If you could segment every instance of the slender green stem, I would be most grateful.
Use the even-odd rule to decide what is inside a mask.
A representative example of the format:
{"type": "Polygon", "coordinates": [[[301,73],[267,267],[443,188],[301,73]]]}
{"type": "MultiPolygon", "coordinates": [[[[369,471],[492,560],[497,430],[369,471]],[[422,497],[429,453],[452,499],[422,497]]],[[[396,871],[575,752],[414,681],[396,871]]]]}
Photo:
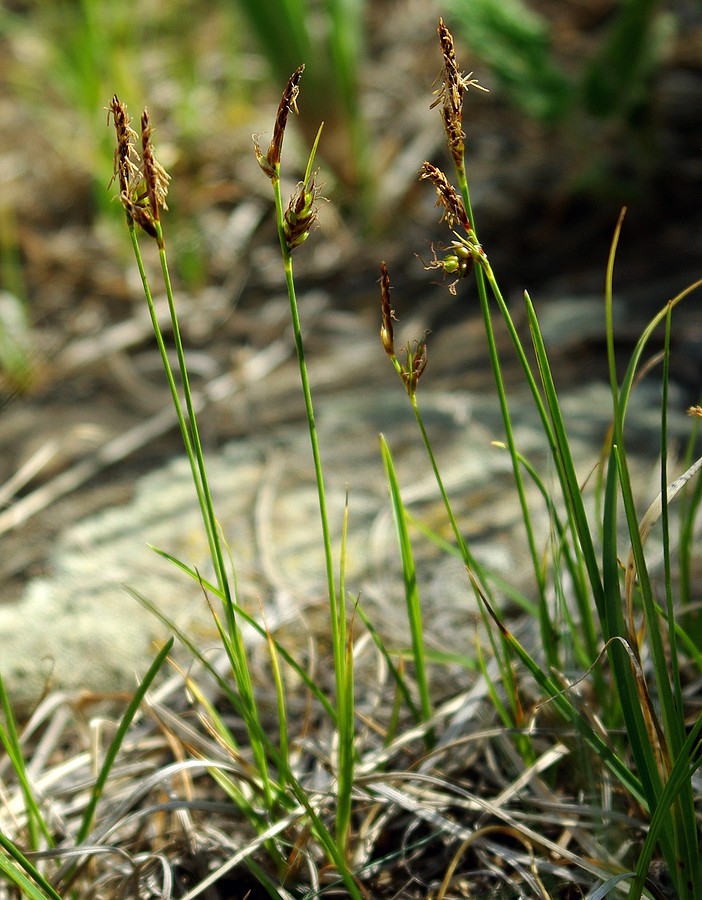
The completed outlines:
{"type": "MultiPolygon", "coordinates": [[[[681,723],[683,715],[683,703],[677,640],[675,634],[676,618],[672,582],[668,487],[668,405],[672,308],[669,307],[665,322],[665,349],[663,359],[663,385],[661,403],[661,496],[662,509],[661,515],[663,550],[666,616],[668,627],[668,638],[670,657],[671,679],[674,695],[674,709],[670,710],[674,722],[681,723]]],[[[681,728],[669,728],[667,732],[671,735],[673,752],[676,757],[686,737],[681,728]]]]}
{"type": "MultiPolygon", "coordinates": [[[[402,500],[398,478],[390,449],[382,433],[380,439],[381,453],[387,476],[402,562],[406,604],[412,645],[412,657],[415,669],[414,673],[420,698],[421,719],[426,722],[432,717],[431,694],[427,672],[423,620],[413,551],[408,528],[406,509],[402,500]]],[[[427,750],[433,743],[436,737],[432,734],[426,734],[427,750]]]]}
{"type": "MultiPolygon", "coordinates": [[[[512,420],[494,332],[483,270],[479,265],[476,269],[476,280],[491,364],[504,426],[507,446],[512,462],[512,467],[534,573],[536,578],[542,611],[546,608],[546,578],[537,546],[521,468],[512,424],[512,420]]],[[[543,641],[551,665],[557,664],[557,660],[551,652],[555,645],[549,633],[542,633],[543,641]]],[[[543,630],[548,617],[542,613],[541,620],[543,630]]]]}
{"type": "Polygon", "coordinates": [[[216,520],[198,425],[193,403],[189,377],[167,259],[160,223],[156,221],[160,262],[169,310],[178,365],[186,408],[190,442],[192,447],[194,463],[197,469],[195,480],[197,486],[212,559],[215,567],[217,582],[225,597],[225,606],[229,626],[233,633],[238,630],[232,608],[232,599],[216,520]]]}
{"type": "Polygon", "coordinates": [[[345,500],[339,568],[339,593],[341,612],[339,623],[339,651],[344,655],[339,669],[343,673],[337,689],[338,729],[339,738],[338,747],[338,799],[336,815],[336,833],[337,845],[343,854],[347,853],[351,825],[353,782],[355,762],[354,726],[355,706],[354,664],[353,651],[353,633],[347,627],[345,612],[345,590],[346,556],[349,506],[348,508],[348,490],[345,500]]]}
{"type": "Polygon", "coordinates": [[[309,378],[306,362],[293,271],[292,254],[287,241],[283,225],[284,219],[280,180],[277,176],[272,179],[275,202],[276,216],[295,344],[313,458],[321,523],[332,634],[332,643],[334,656],[339,746],[338,796],[336,820],[336,843],[340,853],[345,856],[350,834],[351,803],[354,757],[354,723],[352,655],[347,645],[345,597],[336,590],[332,545],[321,456],[309,378]]]}
{"type": "MultiPolygon", "coordinates": [[[[133,223],[129,223],[129,231],[136,262],[140,277],[155,337],[170,391],[174,409],[177,417],[187,456],[193,466],[193,456],[189,430],[183,413],[179,394],[156,312],[150,285],[142,257],[137,234],[137,230],[133,223]]],[[[194,469],[193,476],[199,493],[199,480],[194,469]]]]}
{"type": "MultiPolygon", "coordinates": [[[[484,611],[484,606],[480,601],[482,597],[486,597],[493,603],[492,589],[481,565],[473,554],[460,529],[451,504],[418,404],[416,392],[411,392],[410,398],[417,422],[457,545],[460,553],[470,577],[474,592],[488,626],[489,620],[484,611]]],[[[499,662],[503,683],[512,703],[512,712],[515,713],[519,704],[513,689],[513,681],[510,662],[506,652],[501,652],[492,628],[487,627],[489,638],[494,653],[499,662]]],[[[393,361],[398,371],[402,371],[399,363],[393,356],[393,361]]],[[[506,724],[514,725],[513,719],[506,724]]],[[[503,640],[502,645],[504,650],[506,646],[503,640]]]]}
{"type": "MultiPolygon", "coordinates": [[[[519,352],[523,367],[529,378],[532,393],[543,411],[543,407],[527,360],[487,258],[480,251],[475,269],[476,283],[488,346],[488,350],[496,386],[505,431],[507,448],[510,454],[517,492],[526,532],[529,551],[538,588],[541,611],[540,617],[543,643],[550,665],[557,665],[556,642],[552,640],[546,594],[546,573],[538,550],[514,436],[511,417],[493,326],[486,286],[487,279],[510,331],[513,343],[519,352]]],[[[472,230],[476,246],[480,246],[474,218],[465,164],[465,155],[460,160],[454,159],[454,166],[461,195],[472,230]]],[[[541,421],[548,422],[544,413],[541,421]]]]}
{"type": "Polygon", "coordinates": [[[224,561],[220,536],[212,499],[192,396],[183,345],[169,272],[164,242],[160,222],[156,222],[162,274],[168,302],[185,405],[185,412],[156,312],[151,289],[138,242],[136,227],[131,222],[129,227],[134,252],[144,291],[155,337],[174,406],[200,507],[219,593],[222,599],[233,649],[229,657],[242,701],[242,709],[262,781],[266,807],[273,808],[275,792],[270,782],[268,762],[265,745],[243,639],[234,611],[235,606],[224,561]]]}
{"type": "Polygon", "coordinates": [[[0,676],[0,706],[3,712],[5,724],[0,723],[0,743],[4,747],[20,786],[22,792],[26,814],[26,824],[28,835],[29,847],[34,850],[39,849],[42,839],[46,842],[47,846],[52,847],[54,843],[51,833],[43,816],[27,771],[22,750],[22,746],[9,696],[4,681],[0,676]]]}
{"type": "Polygon", "coordinates": [[[331,536],[328,517],[322,464],[310,385],[301,330],[301,326],[294,279],[292,255],[288,247],[283,228],[283,210],[280,180],[277,178],[272,181],[275,201],[276,213],[286,284],[289,300],[292,324],[313,458],[323,539],[328,594],[332,613],[332,623],[334,642],[336,647],[339,634],[339,620],[340,610],[337,602],[331,536]]]}
{"type": "Polygon", "coordinates": [[[456,541],[465,565],[476,575],[481,587],[489,598],[491,597],[490,590],[481,565],[472,553],[462,534],[453,510],[451,502],[445,487],[421,413],[415,392],[410,398],[412,406],[420,432],[442,499],[456,541]]]}

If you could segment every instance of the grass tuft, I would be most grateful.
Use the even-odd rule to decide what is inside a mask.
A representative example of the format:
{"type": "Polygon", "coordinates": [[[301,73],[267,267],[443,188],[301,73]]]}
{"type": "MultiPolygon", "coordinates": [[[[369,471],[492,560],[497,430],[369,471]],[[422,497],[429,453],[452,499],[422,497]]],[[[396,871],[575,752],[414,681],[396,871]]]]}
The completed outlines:
{"type": "Polygon", "coordinates": [[[271,188],[315,481],[326,581],[325,634],[319,637],[331,660],[326,671],[269,626],[262,601],[254,615],[236,589],[236,546],[230,551],[216,517],[171,280],[164,227],[170,176],[157,160],[151,118],[144,110],[137,135],[124,104],[114,95],[108,111],[115,130],[114,176],[192,477],[210,553],[209,571],[201,572],[162,549],[157,551],[191,580],[195,599],[208,605],[218,639],[217,652],[206,651],[147,597],[131,591],[172,633],[111,726],[115,732],[103,749],[97,729],[91,751],[82,709],[60,697],[47,697],[22,729],[0,679],[0,775],[7,800],[0,821],[0,869],[16,895],[38,898],[257,896],[293,898],[326,896],[436,898],[456,896],[603,896],[615,890],[633,897],[666,895],[692,900],[702,895],[698,818],[702,720],[693,702],[702,659],[692,607],[691,548],[702,488],[685,497],[676,551],[671,507],[702,466],[691,441],[683,475],[669,480],[668,387],[674,310],[702,281],[667,302],[644,330],[621,381],[618,374],[613,323],[614,264],[623,215],[613,237],[603,301],[610,375],[612,425],[594,479],[581,479],[535,301],[523,296],[528,344],[520,334],[477,231],[469,192],[464,104],[479,84],[460,69],[450,28],[440,19],[437,31],[442,68],[436,100],[453,169],[452,176],[425,160],[418,177],[434,187],[450,242],[427,266],[449,276],[454,295],[475,284],[503,428],[495,442],[508,456],[534,584],[527,598],[493,575],[469,539],[441,471],[441,447],[435,448],[420,403],[431,361],[429,334],[395,350],[396,315],[387,265],[380,264],[381,344],[407,395],[443,508],[446,530],[430,528],[407,507],[388,434],[379,438],[399,547],[411,645],[397,647],[347,583],[348,492],[339,547],[334,547],[293,260],[316,226],[320,190],[315,161],[322,130],[316,132],[304,172],[287,205],[282,198],[285,134],[303,98],[303,64],[286,81],[266,152],[254,141],[256,159],[271,188]],[[416,547],[424,539],[463,561],[465,593],[455,601],[477,603],[483,627],[474,635],[466,627],[464,655],[429,647],[416,547]],[[643,517],[627,448],[627,409],[643,371],[648,341],[663,326],[660,493],[643,517]],[[543,431],[547,462],[531,460],[521,449],[495,332],[504,327],[543,431]],[[155,242],[171,326],[165,334],[155,315],[153,281],[140,249],[142,241],[155,242]],[[660,576],[647,553],[653,527],[660,530],[663,562],[660,576]],[[377,674],[373,687],[360,680],[369,659],[377,674]],[[455,681],[458,666],[470,683],[455,681]]]}

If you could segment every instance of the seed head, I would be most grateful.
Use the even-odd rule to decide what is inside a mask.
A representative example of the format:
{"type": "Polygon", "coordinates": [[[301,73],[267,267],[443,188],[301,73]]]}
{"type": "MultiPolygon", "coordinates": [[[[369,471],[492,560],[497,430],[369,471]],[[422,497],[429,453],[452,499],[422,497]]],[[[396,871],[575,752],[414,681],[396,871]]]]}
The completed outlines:
{"type": "Polygon", "coordinates": [[[154,156],[153,144],[151,140],[152,128],[148,112],[144,110],[141,117],[143,173],[151,215],[154,221],[158,221],[160,217],[160,209],[168,210],[166,201],[170,176],[154,156]]]}
{"type": "Polygon", "coordinates": [[[284,135],[290,110],[298,114],[297,101],[299,93],[299,86],[305,66],[303,64],[296,69],[289,79],[282,96],[278,109],[272,139],[265,156],[256,137],[254,137],[254,144],[257,161],[264,172],[271,179],[277,178],[280,162],[284,135]]]}
{"type": "Polygon", "coordinates": [[[390,285],[389,274],[385,262],[381,262],[381,275],[380,279],[381,293],[381,318],[380,337],[384,348],[397,372],[401,377],[409,396],[413,398],[415,394],[418,382],[426,366],[427,356],[426,333],[422,340],[408,343],[403,351],[406,355],[407,360],[404,365],[400,363],[395,354],[394,344],[393,321],[398,321],[390,301],[390,285]]]}
{"type": "Polygon", "coordinates": [[[425,161],[420,170],[420,180],[430,180],[437,192],[436,206],[444,208],[441,221],[445,221],[452,230],[457,220],[468,233],[472,230],[463,202],[454,188],[449,182],[445,174],[437,167],[425,161]]]}
{"type": "Polygon", "coordinates": [[[443,68],[440,76],[442,84],[438,92],[437,100],[431,105],[432,109],[440,103],[451,107],[455,114],[460,118],[463,97],[465,86],[456,58],[453,36],[440,17],[437,30],[443,61],[443,68]]]}
{"type": "Polygon", "coordinates": [[[397,321],[394,309],[392,307],[390,299],[390,285],[389,274],[385,262],[381,262],[381,275],[380,279],[381,295],[381,324],[380,333],[381,341],[386,352],[391,358],[395,358],[394,344],[393,321],[397,321]]]}
{"type": "Polygon", "coordinates": [[[131,128],[131,120],[128,115],[126,105],[114,95],[108,109],[108,125],[111,114],[116,132],[117,144],[114,153],[114,164],[113,173],[109,187],[117,179],[120,190],[120,196],[129,196],[131,184],[139,177],[139,157],[134,145],[137,136],[135,131],[131,128]]]}
{"type": "Polygon", "coordinates": [[[313,226],[318,222],[318,210],[316,203],[320,196],[320,191],[315,180],[316,175],[312,174],[306,183],[300,182],[291,197],[283,219],[283,230],[288,248],[291,251],[302,244],[307,238],[313,226]]]}
{"type": "Polygon", "coordinates": [[[448,145],[454,162],[462,169],[466,136],[462,128],[462,108],[464,92],[471,87],[487,92],[472,76],[472,71],[467,75],[462,74],[457,64],[453,36],[441,18],[437,27],[443,62],[442,70],[439,76],[441,87],[436,91],[437,99],[431,104],[431,108],[443,103],[442,116],[448,145]]]}
{"type": "Polygon", "coordinates": [[[425,369],[427,362],[427,348],[426,339],[408,344],[406,348],[407,360],[406,365],[402,367],[402,378],[409,396],[414,398],[418,382],[425,369]]]}
{"type": "Polygon", "coordinates": [[[117,138],[117,145],[114,156],[114,171],[111,183],[117,178],[120,188],[119,199],[126,211],[129,224],[135,223],[152,237],[157,238],[158,232],[155,223],[160,220],[160,208],[167,209],[166,200],[170,176],[155,158],[151,138],[151,126],[148,114],[145,110],[141,119],[142,158],[134,147],[137,136],[132,128],[126,107],[115,95],[107,113],[113,117],[117,138]]]}

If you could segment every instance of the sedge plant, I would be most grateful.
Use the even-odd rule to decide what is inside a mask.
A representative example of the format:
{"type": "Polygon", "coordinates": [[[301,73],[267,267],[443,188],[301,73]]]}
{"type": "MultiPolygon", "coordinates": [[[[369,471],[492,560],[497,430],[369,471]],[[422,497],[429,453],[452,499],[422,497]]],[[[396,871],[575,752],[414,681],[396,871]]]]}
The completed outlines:
{"type": "MultiPolygon", "coordinates": [[[[272,823],[296,810],[293,818],[307,818],[307,824],[352,897],[361,897],[346,864],[350,824],[354,753],[353,680],[351,636],[347,629],[342,563],[338,589],[336,584],[322,468],[292,269],[292,251],[307,239],[316,220],[319,192],[312,167],[319,135],[310,155],[307,171],[287,207],[283,207],[280,183],[280,157],[288,116],[295,107],[304,66],[300,66],[288,81],[280,103],[270,146],[265,155],[256,142],[256,158],[273,185],[281,248],[316,476],[325,552],[337,687],[335,708],[321,700],[338,727],[338,754],[335,829],[329,831],[316,809],[312,798],[293,774],[289,759],[285,688],[278,660],[282,658],[304,677],[301,667],[275,642],[265,626],[257,625],[238,603],[234,570],[227,565],[228,554],[215,514],[170,276],[160,212],[166,207],[169,176],[156,159],[151,138],[152,128],[147,111],[142,114],[140,151],[124,104],[115,96],[109,108],[116,129],[115,174],[149,311],[197,494],[214,571],[212,583],[177,560],[173,561],[197,580],[204,591],[221,601],[221,612],[211,608],[234,681],[235,689],[219,676],[216,680],[245,724],[253,761],[254,799],[223,771],[213,770],[213,778],[247,816],[259,835],[268,836],[272,823]],[[275,745],[263,725],[254,689],[242,627],[251,624],[268,641],[276,690],[280,741],[275,745]],[[139,246],[140,234],[156,242],[169,309],[177,367],[172,367],[164,334],[155,312],[150,281],[139,246]]],[[[237,758],[242,750],[216,709],[208,704],[193,682],[189,688],[200,699],[212,729],[237,758]]],[[[278,842],[266,837],[267,851],[283,877],[290,867],[278,842]]],[[[203,656],[183,632],[173,629],[179,638],[212,673],[203,656]]]]}
{"type": "MultiPolygon", "coordinates": [[[[508,626],[495,583],[461,533],[420,408],[418,386],[429,356],[427,337],[407,346],[403,362],[395,352],[389,273],[381,266],[381,341],[409,397],[467,577],[466,586],[480,602],[497,670],[489,664],[484,647],[475,654],[495,710],[513,738],[518,755],[529,769],[544,764],[530,730],[519,666],[531,675],[543,696],[530,715],[545,710],[567,723],[578,753],[590,752],[592,774],[607,771],[629,803],[651,825],[639,853],[620,861],[605,839],[596,845],[603,858],[580,861],[608,889],[625,885],[633,898],[648,889],[648,865],[656,853],[662,858],[679,897],[696,898],[702,889],[692,777],[696,769],[702,720],[686,722],[682,670],[699,666],[699,652],[676,618],[671,541],[664,539],[664,600],[658,601],[644,550],[647,532],[659,518],[665,535],[669,532],[668,508],[698,465],[691,460],[686,475],[669,486],[665,452],[667,427],[663,397],[661,495],[644,522],[639,524],[626,450],[626,413],[647,344],[657,326],[666,324],[663,382],[667,384],[670,326],[673,309],[690,291],[683,291],[656,316],[642,335],[621,385],[615,373],[612,291],[616,239],[608,266],[605,310],[611,377],[613,426],[601,477],[600,520],[594,520],[584,498],[535,305],[525,296],[531,348],[523,344],[477,231],[469,193],[463,113],[464,96],[479,84],[459,69],[450,30],[440,21],[438,33],[443,65],[437,100],[458,187],[454,188],[444,172],[426,161],[419,176],[433,185],[452,235],[449,247],[435,254],[430,266],[454,278],[453,291],[473,272],[504,426],[504,447],[509,455],[533,573],[541,652],[527,647],[508,626]],[[495,309],[508,334],[535,404],[556,478],[557,491],[518,447],[495,331],[495,309]],[[533,480],[551,521],[550,539],[545,553],[525,485],[533,480]],[[590,685],[598,716],[590,714],[561,673],[577,667],[590,685]],[[620,507],[627,521],[627,547],[622,548],[618,525],[620,507]],[[554,615],[553,596],[567,613],[561,620],[554,615]]],[[[117,129],[116,177],[208,537],[215,575],[211,582],[179,563],[221,607],[210,601],[236,689],[221,679],[218,686],[245,723],[252,764],[247,791],[221,766],[210,769],[221,789],[246,815],[282,878],[291,878],[308,830],[351,897],[362,893],[350,863],[355,790],[359,790],[355,716],[353,646],[344,575],[344,537],[336,570],[322,464],[293,269],[294,255],[315,227],[320,192],[314,162],[321,131],[317,132],[305,172],[287,205],[282,198],[281,167],[283,141],[291,112],[296,112],[304,66],[299,66],[286,83],[267,150],[254,142],[259,166],[270,181],[317,489],[334,664],[334,702],[323,704],[336,732],[333,773],[334,825],[328,828],[315,796],[296,775],[290,757],[285,681],[280,661],[302,671],[268,631],[242,610],[215,516],[169,275],[160,213],[165,207],[168,176],[155,160],[148,114],[142,117],[140,154],[124,106],[115,98],[110,109],[117,129]],[[276,744],[264,727],[253,686],[241,625],[253,624],[269,645],[280,737],[276,744]],[[156,241],[171,315],[178,370],[171,369],[165,339],[154,314],[149,280],[139,252],[139,233],[156,241]],[[302,822],[292,857],[284,858],[281,822],[302,822]]],[[[442,751],[432,693],[408,513],[387,440],[380,439],[401,553],[418,701],[370,623],[368,630],[391,667],[401,703],[406,701],[429,756],[442,751]]],[[[213,732],[237,759],[245,752],[220,713],[191,680],[191,687],[213,732]]],[[[376,779],[367,797],[402,796],[395,787],[388,794],[376,779]]],[[[173,630],[207,669],[207,661],[188,638],[173,630]]],[[[271,883],[251,858],[245,860],[262,885],[271,883]]]]}
{"type": "MultiPolygon", "coordinates": [[[[612,309],[613,273],[620,219],[608,263],[604,308],[612,395],[612,426],[602,482],[601,522],[591,519],[578,477],[554,378],[535,307],[528,294],[524,294],[533,358],[524,346],[477,233],[469,193],[463,113],[464,94],[478,83],[458,67],[451,33],[441,20],[438,29],[443,65],[438,100],[457,185],[456,190],[442,170],[425,161],[419,177],[432,183],[453,238],[449,247],[435,254],[430,266],[455,279],[449,288],[453,293],[468,275],[474,275],[513,475],[532,561],[542,648],[538,654],[526,648],[511,631],[490,590],[486,576],[461,535],[420,413],[417,386],[429,358],[426,338],[406,348],[403,363],[395,353],[389,274],[381,264],[381,341],[407,390],[471,585],[494,629],[493,645],[500,650],[503,689],[509,704],[500,707],[516,727],[523,707],[511,671],[518,660],[535,679],[544,696],[543,704],[573,727],[579,744],[595,754],[644,816],[650,817],[649,835],[640,853],[629,858],[632,868],[604,880],[603,890],[628,881],[629,897],[639,897],[647,884],[648,867],[656,846],[679,898],[702,896],[702,878],[692,777],[700,761],[701,716],[687,722],[683,689],[682,665],[699,672],[700,655],[677,619],[668,507],[701,465],[691,461],[685,474],[670,485],[667,472],[667,391],[671,320],[674,309],[700,282],[681,292],[653,318],[638,342],[621,384],[617,377],[612,309]],[[626,450],[626,414],[648,340],[660,325],[665,325],[661,435],[661,494],[640,523],[626,450]],[[495,335],[495,309],[507,331],[539,416],[559,490],[548,492],[538,469],[518,451],[495,335]],[[538,485],[551,519],[551,567],[538,539],[524,485],[528,477],[538,485]],[[645,539],[658,518],[662,521],[664,561],[664,598],[658,600],[644,549],[645,539]],[[559,674],[577,664],[592,687],[604,729],[577,702],[574,690],[559,674]],[[549,599],[553,593],[569,604],[569,634],[560,633],[549,599]],[[620,507],[626,517],[628,553],[622,548],[618,525],[620,507]],[[626,740],[616,738],[621,728],[626,740]]],[[[683,560],[689,585],[689,550],[694,512],[700,500],[697,491],[683,520],[687,556],[683,560]]],[[[523,738],[518,746],[528,762],[530,749],[523,738]]],[[[602,859],[604,872],[613,863],[602,859]]]]}
{"type": "MultiPolygon", "coordinates": [[[[654,891],[650,867],[656,857],[666,867],[677,898],[702,897],[693,777],[699,764],[702,717],[688,715],[684,683],[702,667],[702,657],[689,614],[692,603],[690,548],[700,490],[688,497],[681,521],[684,548],[677,582],[669,509],[702,466],[691,442],[684,474],[670,483],[667,458],[667,386],[673,313],[690,289],[671,300],[644,330],[621,383],[616,375],[612,305],[615,238],[607,272],[605,306],[612,400],[612,423],[594,517],[583,493],[535,305],[525,296],[531,348],[524,345],[478,235],[469,192],[463,98],[479,84],[459,68],[451,33],[441,20],[438,30],[443,72],[435,106],[439,106],[457,186],[437,166],[425,161],[419,177],[433,186],[451,235],[449,247],[436,252],[429,266],[451,277],[454,293],[474,276],[504,430],[500,446],[509,456],[533,574],[534,598],[511,596],[536,619],[540,647],[529,646],[511,626],[502,599],[502,587],[462,533],[421,408],[421,388],[431,351],[427,336],[396,351],[389,271],[381,265],[381,342],[409,398],[450,527],[453,544],[423,528],[406,507],[388,439],[380,440],[400,551],[412,648],[405,654],[387,646],[359,602],[352,611],[345,580],[346,509],[338,564],[332,540],[323,469],[294,275],[293,258],[316,224],[320,191],[314,163],[321,130],[317,132],[302,179],[286,205],[282,195],[282,149],[288,121],[297,107],[304,66],[297,67],[285,85],[267,150],[255,142],[256,158],[271,187],[317,490],[334,667],[333,697],[328,698],[302,664],[238,598],[235,567],[217,521],[170,275],[162,220],[170,178],[156,158],[150,116],[144,111],[137,136],[124,104],[115,95],[108,109],[116,131],[115,178],[207,536],[213,573],[204,573],[158,550],[189,577],[210,606],[226,663],[224,670],[146,597],[131,593],[158,616],[194,661],[185,672],[171,659],[196,711],[203,734],[152,696],[153,681],[171,653],[171,641],[164,644],[130,703],[89,784],[72,833],[74,846],[59,845],[32,781],[25,740],[0,680],[0,741],[16,777],[18,804],[25,824],[26,846],[0,832],[0,872],[28,898],[96,896],[79,892],[107,835],[124,825],[118,814],[103,816],[110,780],[143,708],[153,713],[155,726],[185,757],[139,782],[128,803],[171,776],[196,771],[209,776],[227,802],[215,805],[219,814],[245,820],[254,839],[224,843],[226,859],[180,896],[191,899],[244,865],[264,893],[270,897],[317,896],[336,891],[360,900],[384,866],[406,872],[439,835],[444,875],[407,896],[449,897],[466,856],[487,852],[510,866],[543,897],[537,847],[549,854],[543,870],[562,878],[561,859],[599,882],[592,897],[623,889],[633,898],[654,891]],[[442,703],[432,693],[432,667],[440,657],[428,651],[413,538],[416,527],[465,563],[466,589],[479,601],[489,641],[476,647],[472,667],[500,725],[491,735],[511,748],[506,758],[521,765],[520,787],[537,780],[561,834],[578,832],[551,799],[560,785],[546,782],[551,765],[577,753],[605,793],[614,783],[622,821],[646,820],[647,836],[621,855],[621,837],[585,838],[581,855],[468,788],[474,772],[450,770],[463,745],[485,738],[464,727],[475,705],[463,696],[442,703]],[[647,345],[658,327],[664,327],[660,495],[640,521],[628,462],[626,416],[647,345]],[[374,750],[361,758],[354,678],[353,611],[358,613],[398,689],[374,750]],[[285,677],[288,668],[302,684],[334,733],[327,783],[321,788],[295,760],[285,677]],[[507,331],[540,420],[556,487],[519,448],[496,335],[497,317],[507,331]],[[257,696],[247,640],[255,632],[268,650],[274,698],[273,729],[257,696]],[[140,249],[143,240],[155,242],[170,315],[170,336],[156,317],[150,275],[140,249]],[[664,537],[663,591],[658,596],[645,549],[650,531],[659,524],[664,537]],[[546,547],[536,525],[530,481],[551,522],[546,547]],[[323,859],[327,878],[311,877],[309,889],[299,873],[312,858],[323,859]],[[589,709],[562,673],[576,669],[588,687],[589,709]],[[555,746],[543,751],[544,729],[530,725],[561,721],[555,746]],[[388,837],[399,813],[403,835],[396,847],[388,837]],[[527,676],[533,680],[540,699],[528,702],[527,676]],[[200,681],[201,671],[213,680],[216,700],[200,681]],[[42,866],[57,857],[61,864],[48,878],[42,866]],[[626,537],[619,533],[620,508],[626,522],[626,537]],[[411,660],[413,684],[404,668],[411,660]],[[379,848],[357,856],[357,848],[379,848]],[[496,843],[501,830],[510,841],[496,843]]],[[[200,800],[169,801],[156,811],[187,816],[200,800]]],[[[140,884],[142,861],[120,886],[118,896],[140,884]]]]}
{"type": "Polygon", "coordinates": [[[313,170],[315,155],[322,129],[318,130],[308,161],[303,180],[299,182],[288,204],[284,208],[281,189],[281,157],[283,141],[290,112],[296,111],[300,81],[305,67],[301,64],[289,79],[279,106],[271,142],[265,155],[256,139],[255,150],[259,166],[271,182],[275,205],[275,212],[295,344],[310,440],[316,483],[323,542],[335,673],[339,760],[338,765],[338,800],[336,822],[336,841],[341,854],[345,854],[350,826],[354,755],[353,658],[347,626],[343,566],[337,591],[331,532],[326,500],[324,477],[310,384],[305,355],[293,270],[293,251],[306,241],[317,220],[317,203],[320,195],[316,174],[313,170]]]}

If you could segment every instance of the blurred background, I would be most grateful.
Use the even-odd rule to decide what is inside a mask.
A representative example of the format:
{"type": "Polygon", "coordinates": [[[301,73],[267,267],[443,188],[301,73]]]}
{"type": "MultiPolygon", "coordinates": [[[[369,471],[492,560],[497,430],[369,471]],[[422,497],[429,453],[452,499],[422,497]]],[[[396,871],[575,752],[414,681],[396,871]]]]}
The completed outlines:
{"type": "MultiPolygon", "coordinates": [[[[105,110],[114,92],[126,102],[136,122],[144,104],[152,115],[158,156],[173,178],[165,227],[169,257],[196,380],[208,385],[287,334],[269,183],[255,164],[251,134],[268,141],[280,95],[289,73],[305,61],[298,116],[287,130],[283,166],[292,191],[320,121],[326,122],[318,156],[323,193],[320,227],[295,257],[300,287],[326,309],[316,349],[324,353],[326,334],[349,315],[362,325],[359,340],[377,340],[377,262],[388,260],[400,305],[409,311],[429,297],[421,324],[437,330],[470,313],[471,287],[455,301],[421,265],[432,244],[450,240],[427,185],[416,182],[424,158],[448,168],[438,110],[430,110],[440,66],[435,24],[442,15],[457,39],[460,65],[491,92],[468,92],[465,107],[469,171],[477,230],[507,295],[517,299],[526,286],[535,297],[601,292],[609,243],[621,205],[628,205],[616,277],[633,315],[642,316],[700,275],[702,252],[702,4],[697,0],[302,0],[5,0],[0,10],[0,397],[3,419],[0,483],[14,478],[0,499],[10,505],[81,461],[100,458],[78,483],[87,484],[120,454],[103,448],[163,407],[165,400],[121,210],[108,187],[112,171],[113,134],[105,110]]],[[[140,470],[174,451],[177,444],[156,431],[141,443],[140,470]]],[[[221,412],[210,439],[217,443],[244,428],[221,412]]],[[[687,381],[698,391],[700,368],[692,353],[687,381]]],[[[256,424],[287,412],[272,404],[256,424]]],[[[27,561],[21,554],[12,565],[19,572],[27,561]]],[[[4,517],[0,533],[19,521],[4,517]]]]}
{"type": "MultiPolygon", "coordinates": [[[[110,190],[113,133],[106,125],[105,106],[116,92],[136,117],[147,104],[156,127],[157,149],[173,180],[168,228],[171,261],[178,281],[194,292],[230,276],[233,261],[227,257],[227,231],[239,203],[256,198],[269,203],[267,182],[258,175],[251,154],[251,132],[268,136],[282,85],[301,61],[306,63],[298,121],[286,145],[287,173],[294,184],[320,121],[326,122],[319,155],[328,204],[325,217],[324,252],[316,267],[349,271],[359,278],[359,244],[372,247],[372,257],[426,250],[429,241],[443,237],[431,210],[431,190],[416,187],[416,172],[424,157],[446,166],[437,114],[427,109],[440,63],[435,37],[436,19],[443,14],[459,41],[462,68],[473,70],[491,94],[470,94],[466,104],[469,161],[479,234],[505,279],[517,276],[522,286],[579,270],[599,269],[620,206],[632,207],[624,241],[634,232],[642,267],[631,270],[632,279],[697,260],[699,229],[694,228],[702,175],[702,6],[698,0],[497,0],[298,0],[190,2],[183,0],[32,0],[6,3],[0,13],[0,134],[0,273],[3,291],[19,301],[28,321],[37,327],[88,298],[118,300],[126,245],[110,190]],[[643,247],[639,228],[649,233],[643,247]]],[[[264,225],[238,266],[262,267],[255,252],[271,233],[264,225]]],[[[3,369],[13,368],[12,351],[11,321],[3,321],[3,369]]]]}

